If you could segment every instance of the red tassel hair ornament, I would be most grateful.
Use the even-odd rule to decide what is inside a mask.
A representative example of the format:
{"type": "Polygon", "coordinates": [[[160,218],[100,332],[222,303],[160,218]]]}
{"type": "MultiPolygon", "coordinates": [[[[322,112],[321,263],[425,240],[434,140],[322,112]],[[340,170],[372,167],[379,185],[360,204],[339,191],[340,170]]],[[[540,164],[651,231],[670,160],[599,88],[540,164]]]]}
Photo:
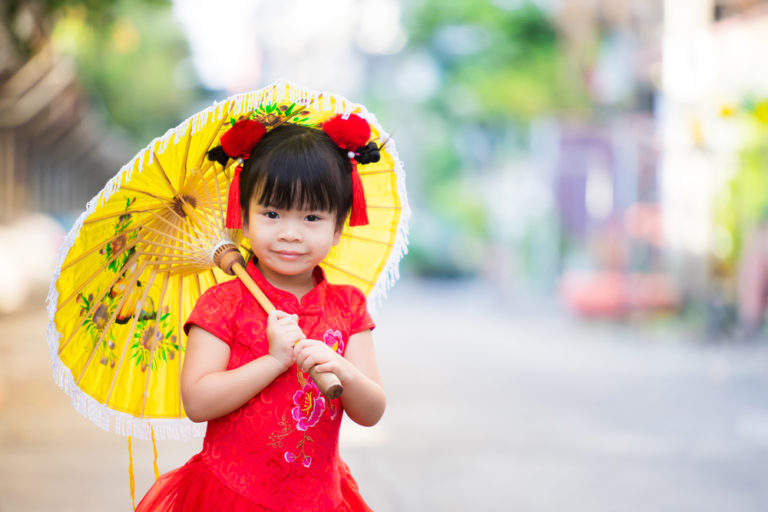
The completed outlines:
{"type": "Polygon", "coordinates": [[[227,229],[242,229],[242,216],[240,204],[240,177],[243,161],[249,157],[252,150],[266,133],[266,128],[259,122],[249,119],[244,119],[235,123],[232,128],[222,135],[220,142],[223,150],[230,158],[239,158],[239,164],[235,170],[234,176],[230,184],[228,195],[227,210],[225,225],[227,229]]]}
{"type": "Polygon", "coordinates": [[[367,206],[362,181],[357,168],[357,162],[355,158],[355,151],[364,146],[370,138],[371,134],[370,126],[366,120],[356,114],[351,114],[346,118],[340,114],[323,123],[322,130],[341,148],[347,150],[352,163],[352,206],[350,216],[350,226],[368,225],[367,206]]]}
{"type": "Polygon", "coordinates": [[[226,218],[225,223],[226,228],[231,229],[242,229],[242,216],[240,204],[240,175],[242,171],[242,163],[236,167],[234,176],[229,186],[226,218]]]}

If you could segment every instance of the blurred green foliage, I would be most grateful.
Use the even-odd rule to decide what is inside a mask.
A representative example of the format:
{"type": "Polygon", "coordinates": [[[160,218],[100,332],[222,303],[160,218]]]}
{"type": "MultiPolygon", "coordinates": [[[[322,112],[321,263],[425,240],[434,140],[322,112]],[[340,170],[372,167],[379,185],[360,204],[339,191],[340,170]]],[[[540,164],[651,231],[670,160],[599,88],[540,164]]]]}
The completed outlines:
{"type": "Polygon", "coordinates": [[[423,48],[436,57],[441,70],[443,86],[433,98],[433,105],[449,115],[461,118],[462,122],[470,121],[503,125],[523,122],[544,114],[587,106],[586,95],[577,82],[566,80],[565,58],[560,47],[561,41],[554,25],[546,13],[531,3],[521,3],[515,8],[500,8],[500,2],[485,0],[447,2],[440,0],[425,0],[416,4],[405,23],[410,36],[409,49],[423,48]],[[457,88],[474,103],[473,108],[456,110],[453,106],[457,88]]]}
{"type": "Polygon", "coordinates": [[[26,60],[50,41],[58,52],[72,56],[76,64],[79,80],[86,90],[94,110],[107,120],[108,124],[123,132],[134,149],[141,147],[185,118],[197,102],[203,98],[192,69],[187,42],[177,23],[172,18],[170,0],[12,0],[0,6],[0,20],[7,25],[14,52],[21,61],[26,60]]]}
{"type": "Polygon", "coordinates": [[[475,272],[482,267],[494,231],[504,226],[491,226],[482,186],[518,154],[527,151],[529,121],[538,117],[566,113],[582,113],[590,108],[588,93],[581,78],[568,75],[573,71],[562,48],[563,40],[548,14],[531,3],[484,0],[421,0],[403,4],[403,21],[409,36],[408,45],[398,58],[404,61],[414,55],[428,56],[437,71],[439,86],[426,98],[406,99],[408,122],[414,132],[407,135],[420,150],[408,160],[409,185],[414,191],[417,213],[413,219],[411,251],[407,263],[423,273],[460,274],[475,272]]]}
{"type": "MultiPolygon", "coordinates": [[[[137,145],[142,146],[185,118],[193,104],[202,97],[188,59],[189,52],[185,38],[172,18],[170,2],[125,0],[102,5],[93,13],[84,4],[101,3],[90,0],[81,4],[63,7],[55,23],[52,38],[56,46],[76,59],[80,78],[95,100],[96,107],[107,115],[112,123],[122,128],[137,145]],[[100,23],[94,23],[94,17],[100,19],[100,23]]],[[[61,3],[76,4],[73,0],[61,3]]]]}

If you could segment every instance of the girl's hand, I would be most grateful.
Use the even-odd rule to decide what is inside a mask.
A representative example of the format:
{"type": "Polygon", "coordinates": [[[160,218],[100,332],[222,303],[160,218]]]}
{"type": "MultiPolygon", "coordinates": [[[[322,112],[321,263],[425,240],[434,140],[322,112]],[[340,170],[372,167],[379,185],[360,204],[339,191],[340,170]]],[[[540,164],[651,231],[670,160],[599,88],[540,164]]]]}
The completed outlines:
{"type": "Polygon", "coordinates": [[[277,310],[273,310],[268,316],[267,333],[267,337],[269,345],[269,355],[275,358],[282,366],[286,371],[295,361],[294,344],[299,340],[305,337],[298,325],[298,316],[289,314],[285,312],[277,310]]]}
{"type": "Polygon", "coordinates": [[[302,371],[307,372],[313,367],[319,372],[333,372],[343,382],[349,378],[353,370],[350,363],[330,347],[321,341],[309,339],[304,339],[294,346],[294,352],[296,356],[296,362],[298,366],[302,371]]]}

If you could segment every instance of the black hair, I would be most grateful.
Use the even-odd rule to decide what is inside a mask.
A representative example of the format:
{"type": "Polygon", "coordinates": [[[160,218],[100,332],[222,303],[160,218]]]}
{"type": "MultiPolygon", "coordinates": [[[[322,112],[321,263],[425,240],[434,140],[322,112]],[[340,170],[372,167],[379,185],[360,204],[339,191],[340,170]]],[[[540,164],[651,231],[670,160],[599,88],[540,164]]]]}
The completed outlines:
{"type": "Polygon", "coordinates": [[[329,211],[335,214],[335,225],[339,230],[343,225],[352,205],[352,184],[351,175],[352,165],[346,152],[339,148],[322,130],[294,124],[284,124],[269,131],[256,145],[244,165],[240,178],[240,205],[245,219],[247,220],[252,197],[260,204],[279,209],[303,209],[329,211]]]}

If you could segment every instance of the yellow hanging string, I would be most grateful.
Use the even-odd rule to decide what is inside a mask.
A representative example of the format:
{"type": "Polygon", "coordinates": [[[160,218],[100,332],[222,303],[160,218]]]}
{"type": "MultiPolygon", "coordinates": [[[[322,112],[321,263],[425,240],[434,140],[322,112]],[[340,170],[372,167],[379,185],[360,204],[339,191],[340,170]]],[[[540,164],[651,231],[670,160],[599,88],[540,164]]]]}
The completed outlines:
{"type": "Polygon", "coordinates": [[[135,497],[135,481],[133,465],[132,448],[132,441],[131,436],[128,436],[129,464],[130,491],[131,495],[133,510],[136,510],[135,497]]]}
{"type": "Polygon", "coordinates": [[[153,445],[154,461],[153,459],[155,479],[156,480],[159,478],[158,457],[154,431],[154,430],[150,423],[151,438],[153,445]]]}

